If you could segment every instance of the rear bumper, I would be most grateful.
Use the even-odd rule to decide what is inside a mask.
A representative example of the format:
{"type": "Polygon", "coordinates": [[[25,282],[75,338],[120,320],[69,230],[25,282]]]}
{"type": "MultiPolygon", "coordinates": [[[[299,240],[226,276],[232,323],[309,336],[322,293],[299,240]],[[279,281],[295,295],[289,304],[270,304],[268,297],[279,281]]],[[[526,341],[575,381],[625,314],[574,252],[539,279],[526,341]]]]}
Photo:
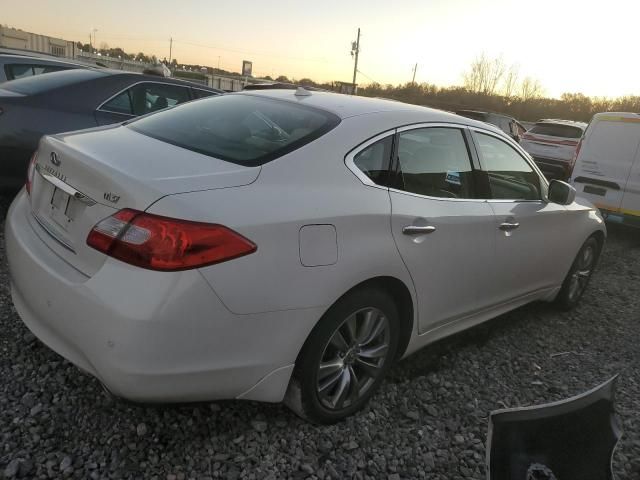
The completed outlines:
{"type": "Polygon", "coordinates": [[[12,297],[17,311],[26,325],[40,340],[62,356],[99,379],[113,394],[136,401],[155,402],[173,402],[241,398],[269,401],[281,401],[284,395],[295,359],[310,330],[322,313],[319,309],[296,310],[249,315],[236,315],[229,312],[197,270],[181,272],[155,272],[133,267],[109,258],[95,275],[86,277],[54,253],[34,232],[26,217],[30,212],[26,195],[23,190],[12,204],[6,220],[6,249],[12,284],[12,297]]]}

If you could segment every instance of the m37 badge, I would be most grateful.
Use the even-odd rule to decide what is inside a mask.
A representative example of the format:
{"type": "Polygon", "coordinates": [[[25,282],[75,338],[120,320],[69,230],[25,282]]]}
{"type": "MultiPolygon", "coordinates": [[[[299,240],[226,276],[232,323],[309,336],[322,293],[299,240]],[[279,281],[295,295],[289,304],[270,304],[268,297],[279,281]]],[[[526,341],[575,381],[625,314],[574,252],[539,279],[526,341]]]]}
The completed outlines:
{"type": "Polygon", "coordinates": [[[117,195],[111,192],[105,192],[104,195],[104,199],[110,202],[115,204],[116,203],[120,200],[120,195],[117,195]]]}

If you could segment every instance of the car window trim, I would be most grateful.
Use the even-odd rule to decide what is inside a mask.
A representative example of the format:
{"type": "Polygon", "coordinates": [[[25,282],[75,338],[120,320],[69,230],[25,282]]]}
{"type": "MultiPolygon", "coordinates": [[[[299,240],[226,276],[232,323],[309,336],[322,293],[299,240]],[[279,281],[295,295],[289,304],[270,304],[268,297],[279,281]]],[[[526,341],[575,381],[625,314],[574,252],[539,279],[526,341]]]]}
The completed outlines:
{"type": "Polygon", "coordinates": [[[489,172],[485,168],[482,162],[482,157],[480,154],[477,141],[475,135],[476,133],[488,135],[502,141],[514,149],[532,169],[536,174],[541,182],[541,198],[533,200],[525,199],[498,199],[490,198],[484,199],[490,203],[539,203],[544,204],[548,203],[548,181],[544,175],[527,152],[519,145],[505,134],[504,136],[495,132],[473,126],[469,128],[474,148],[478,157],[480,171],[485,172],[489,172]]]}
{"type": "MultiPolygon", "coordinates": [[[[474,196],[478,194],[475,178],[475,173],[478,169],[475,157],[474,146],[469,137],[469,126],[462,123],[434,122],[424,122],[406,125],[397,128],[395,136],[392,163],[392,169],[389,174],[390,176],[397,177],[399,170],[399,163],[397,153],[397,149],[399,145],[399,137],[402,132],[413,130],[428,128],[453,128],[461,131],[466,146],[472,173],[472,187],[474,196]]],[[[414,193],[403,190],[390,186],[388,190],[393,192],[431,200],[461,202],[487,202],[486,198],[459,198],[437,197],[414,193]]]]}
{"type": "Polygon", "coordinates": [[[114,113],[127,116],[134,117],[138,117],[138,115],[111,111],[103,108],[105,104],[109,102],[124,92],[138,85],[150,83],[153,84],[169,85],[178,87],[186,89],[190,100],[193,100],[192,94],[190,90],[192,87],[174,83],[151,80],[142,80],[137,82],[136,82],[129,85],[115,93],[99,104],[95,111],[100,111],[108,113],[114,113]]]}

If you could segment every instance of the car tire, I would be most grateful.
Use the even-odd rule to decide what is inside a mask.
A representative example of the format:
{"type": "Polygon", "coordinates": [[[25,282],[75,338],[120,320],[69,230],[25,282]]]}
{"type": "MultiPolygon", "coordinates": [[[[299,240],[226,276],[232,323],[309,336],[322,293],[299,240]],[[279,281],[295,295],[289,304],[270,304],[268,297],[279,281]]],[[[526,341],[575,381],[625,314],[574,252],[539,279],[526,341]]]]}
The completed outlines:
{"type": "Polygon", "coordinates": [[[560,291],[555,301],[556,305],[563,310],[569,310],[575,307],[584,293],[596,266],[601,250],[601,246],[598,240],[592,235],[583,245],[579,251],[563,283],[560,291]]]}
{"type": "Polygon", "coordinates": [[[378,289],[366,288],[349,293],[340,299],[326,312],[309,336],[299,355],[285,400],[286,404],[303,419],[318,424],[330,424],[338,422],[361,409],[375,392],[395,359],[399,338],[399,315],[395,302],[389,294],[378,289]]]}

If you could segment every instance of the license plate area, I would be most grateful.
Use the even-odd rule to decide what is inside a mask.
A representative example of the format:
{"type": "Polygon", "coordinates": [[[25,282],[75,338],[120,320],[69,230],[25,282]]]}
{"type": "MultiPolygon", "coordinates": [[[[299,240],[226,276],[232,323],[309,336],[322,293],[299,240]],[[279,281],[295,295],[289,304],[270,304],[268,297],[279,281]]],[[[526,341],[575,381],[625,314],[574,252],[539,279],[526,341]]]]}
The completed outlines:
{"type": "Polygon", "coordinates": [[[77,201],[67,193],[60,189],[54,186],[50,201],[50,208],[49,217],[57,224],[65,230],[68,230],[70,224],[75,218],[75,204],[77,201]]]}

